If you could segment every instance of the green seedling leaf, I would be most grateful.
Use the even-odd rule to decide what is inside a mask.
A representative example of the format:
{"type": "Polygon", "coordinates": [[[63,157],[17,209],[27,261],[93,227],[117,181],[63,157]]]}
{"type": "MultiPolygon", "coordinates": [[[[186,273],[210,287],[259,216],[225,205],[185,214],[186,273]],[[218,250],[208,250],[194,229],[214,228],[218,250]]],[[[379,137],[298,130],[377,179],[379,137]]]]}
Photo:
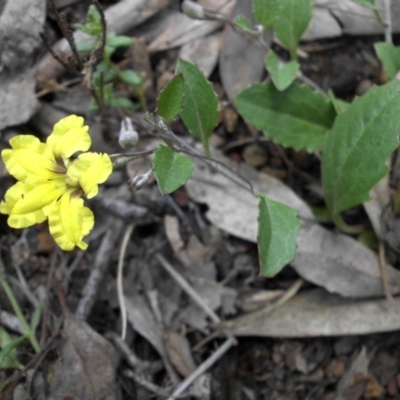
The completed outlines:
{"type": "Polygon", "coordinates": [[[332,90],[329,90],[328,93],[330,99],[332,103],[337,114],[340,114],[345,111],[351,106],[351,103],[349,103],[340,99],[336,98],[332,90]]]}
{"type": "Polygon", "coordinates": [[[94,49],[96,45],[96,41],[95,40],[91,40],[89,41],[85,41],[76,43],[76,47],[78,52],[85,53],[89,53],[94,49]]]}
{"type": "Polygon", "coordinates": [[[163,195],[165,195],[173,192],[185,184],[192,174],[194,167],[192,160],[188,157],[182,155],[174,151],[169,147],[161,145],[154,154],[153,163],[153,171],[157,181],[160,190],[163,195]]]}
{"type": "Polygon", "coordinates": [[[326,138],[322,163],[322,178],[325,197],[328,208],[333,218],[345,210],[369,200],[369,191],[388,171],[385,161],[393,151],[397,148],[399,131],[398,120],[400,113],[400,82],[393,81],[381,87],[374,87],[361,97],[356,99],[347,110],[338,116],[332,129],[328,134],[326,138]]]}
{"type": "Polygon", "coordinates": [[[38,306],[36,308],[32,316],[31,321],[31,326],[32,334],[35,335],[36,331],[37,328],[40,322],[41,317],[44,305],[43,301],[42,303],[41,301],[38,306]]]}
{"type": "Polygon", "coordinates": [[[116,35],[115,32],[110,32],[107,36],[106,42],[108,46],[112,47],[112,48],[116,49],[120,47],[126,47],[130,46],[134,43],[134,39],[130,37],[121,35],[116,35]]]}
{"type": "Polygon", "coordinates": [[[140,75],[135,71],[131,70],[124,70],[119,72],[119,76],[122,81],[129,85],[137,87],[141,85],[142,83],[142,79],[140,75]]]}
{"type": "Polygon", "coordinates": [[[246,17],[242,15],[240,15],[234,18],[233,22],[236,26],[237,27],[242,30],[249,33],[250,34],[255,35],[259,33],[254,29],[252,24],[250,20],[246,17]]]}
{"type": "Polygon", "coordinates": [[[299,42],[302,35],[304,33],[308,26],[312,16],[312,0],[279,0],[279,16],[275,21],[273,25],[277,38],[287,47],[293,59],[296,59],[296,53],[299,42]]]}
{"type": "Polygon", "coordinates": [[[178,74],[173,77],[166,85],[162,90],[157,100],[157,105],[156,114],[162,117],[165,121],[170,122],[175,119],[177,115],[181,112],[183,103],[184,93],[184,80],[182,74],[178,74]]]}
{"type": "Polygon", "coordinates": [[[209,154],[209,135],[216,125],[218,116],[218,98],[214,91],[211,83],[206,78],[198,66],[187,61],[181,60],[177,65],[176,74],[182,73],[184,80],[184,98],[181,117],[185,125],[193,136],[201,140],[207,154],[209,154]]]}
{"type": "Polygon", "coordinates": [[[297,235],[300,227],[300,223],[297,217],[297,210],[278,202],[272,200],[261,194],[258,194],[259,198],[259,217],[258,240],[259,255],[261,267],[261,275],[268,277],[276,275],[286,265],[293,259],[297,244],[297,235]]]}
{"type": "Polygon", "coordinates": [[[273,26],[274,23],[279,16],[280,11],[279,4],[280,0],[253,0],[253,13],[257,22],[264,26],[265,29],[268,29],[273,26]]]}
{"type": "Polygon", "coordinates": [[[17,356],[16,348],[24,341],[26,337],[24,336],[19,337],[13,340],[6,330],[0,326],[0,369],[6,369],[15,368],[22,369],[23,365],[18,361],[17,356]]]}
{"type": "Polygon", "coordinates": [[[282,91],[289,87],[296,77],[299,71],[300,67],[297,61],[293,60],[289,62],[285,63],[281,63],[276,53],[271,49],[266,56],[265,61],[266,67],[271,76],[272,80],[279,91],[282,91]]]}
{"type": "Polygon", "coordinates": [[[272,82],[265,84],[256,84],[244,89],[236,95],[234,101],[239,112],[246,121],[265,133],[270,138],[277,143],[300,150],[314,151],[323,149],[326,132],[332,127],[336,114],[332,103],[319,92],[313,91],[310,87],[295,83],[283,92],[278,91],[272,82]]]}
{"type": "Polygon", "coordinates": [[[375,1],[376,0],[352,0],[356,3],[360,5],[370,9],[377,10],[380,8],[376,6],[375,1]]]}
{"type": "Polygon", "coordinates": [[[106,63],[102,62],[97,65],[96,70],[93,74],[93,78],[92,76],[94,86],[97,91],[101,91],[101,85],[103,82],[103,84],[113,80],[115,77],[116,79],[117,74],[116,70],[106,63]]]}
{"type": "Polygon", "coordinates": [[[112,107],[118,107],[122,109],[133,111],[139,110],[140,106],[140,105],[135,103],[128,98],[124,97],[114,97],[110,105],[112,107]]]}
{"type": "Polygon", "coordinates": [[[80,30],[92,36],[98,36],[102,35],[103,30],[102,19],[101,21],[101,16],[96,6],[92,4],[89,8],[87,16],[87,23],[84,25],[80,24],[76,24],[75,27],[80,30]]]}
{"type": "Polygon", "coordinates": [[[382,64],[384,69],[388,75],[390,79],[394,79],[399,71],[400,69],[400,48],[395,46],[391,43],[381,42],[383,43],[379,43],[373,44],[378,57],[382,64]]]}

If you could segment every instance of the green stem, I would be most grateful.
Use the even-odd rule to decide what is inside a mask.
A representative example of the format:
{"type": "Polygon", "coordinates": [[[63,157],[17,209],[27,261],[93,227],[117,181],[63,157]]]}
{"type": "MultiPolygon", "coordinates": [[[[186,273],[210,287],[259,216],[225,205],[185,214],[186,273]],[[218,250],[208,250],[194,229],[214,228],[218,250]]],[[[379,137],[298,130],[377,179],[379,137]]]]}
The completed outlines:
{"type": "Polygon", "coordinates": [[[13,291],[4,277],[0,271],[0,282],[13,308],[15,313],[19,320],[23,328],[24,333],[30,342],[36,353],[40,353],[41,347],[36,338],[30,326],[22,312],[17,300],[14,295],[13,291]]]}

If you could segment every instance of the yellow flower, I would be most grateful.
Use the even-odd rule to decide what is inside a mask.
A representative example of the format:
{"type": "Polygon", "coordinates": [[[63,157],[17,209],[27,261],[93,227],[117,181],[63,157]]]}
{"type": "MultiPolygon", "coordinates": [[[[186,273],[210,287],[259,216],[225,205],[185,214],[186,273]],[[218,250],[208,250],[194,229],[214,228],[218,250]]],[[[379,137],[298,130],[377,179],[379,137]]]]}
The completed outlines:
{"type": "Polygon", "coordinates": [[[54,127],[53,131],[44,144],[37,138],[31,135],[19,135],[10,140],[11,148],[3,150],[1,154],[6,167],[10,174],[19,181],[6,192],[5,201],[0,202],[0,212],[9,215],[8,224],[14,228],[25,228],[48,219],[50,232],[59,246],[64,250],[72,250],[77,246],[82,249],[86,249],[88,245],[82,239],[92,230],[94,223],[94,217],[92,211],[84,205],[82,195],[91,198],[98,194],[98,184],[105,182],[112,171],[112,163],[108,154],[102,154],[87,152],[91,144],[91,139],[82,117],[71,115],[59,121],[54,127]],[[71,158],[76,152],[85,152],[72,159],[71,158]]]}

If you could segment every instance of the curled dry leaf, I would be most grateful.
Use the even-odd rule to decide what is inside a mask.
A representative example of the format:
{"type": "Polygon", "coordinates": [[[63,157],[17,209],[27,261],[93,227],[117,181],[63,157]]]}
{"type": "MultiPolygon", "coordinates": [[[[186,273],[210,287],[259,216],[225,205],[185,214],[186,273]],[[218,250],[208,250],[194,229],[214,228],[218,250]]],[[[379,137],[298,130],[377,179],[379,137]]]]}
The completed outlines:
{"type": "MultiPolygon", "coordinates": [[[[262,193],[274,200],[279,201],[298,210],[298,215],[303,224],[299,232],[298,245],[292,265],[303,278],[334,293],[351,297],[360,297],[383,296],[384,292],[381,280],[378,258],[376,254],[350,237],[340,233],[330,231],[316,224],[314,216],[308,206],[288,187],[281,182],[264,173],[260,173],[242,164],[238,170],[242,176],[252,183],[254,190],[262,193]]],[[[194,174],[185,187],[193,200],[207,204],[209,208],[206,214],[209,220],[220,228],[236,236],[256,243],[258,225],[257,218],[258,208],[257,199],[247,191],[238,187],[235,183],[216,172],[211,172],[209,168],[197,162],[194,174]]],[[[387,271],[391,288],[393,293],[400,293],[400,273],[391,266],[387,266],[387,271]]],[[[214,154],[213,156],[229,165],[226,159],[214,154]]]]}

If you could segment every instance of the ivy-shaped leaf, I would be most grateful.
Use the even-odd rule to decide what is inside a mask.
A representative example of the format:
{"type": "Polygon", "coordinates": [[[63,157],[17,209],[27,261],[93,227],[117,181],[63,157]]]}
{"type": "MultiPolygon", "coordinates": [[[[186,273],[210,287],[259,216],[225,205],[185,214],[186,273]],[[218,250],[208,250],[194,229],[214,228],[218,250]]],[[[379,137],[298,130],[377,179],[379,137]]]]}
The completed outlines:
{"type": "Polygon", "coordinates": [[[265,58],[266,67],[271,76],[272,80],[279,91],[282,91],[289,87],[296,77],[299,71],[300,67],[297,61],[293,60],[289,62],[285,63],[281,63],[277,55],[274,51],[270,50],[265,58]]]}
{"type": "Polygon", "coordinates": [[[339,114],[332,129],[328,134],[325,143],[322,164],[322,178],[325,197],[328,208],[334,218],[341,212],[345,210],[369,200],[369,191],[388,171],[386,161],[389,156],[398,146],[400,103],[400,82],[393,81],[383,86],[373,88],[361,97],[355,99],[353,103],[343,113],[339,114]]]}
{"type": "Polygon", "coordinates": [[[180,154],[174,151],[169,147],[161,145],[154,154],[153,163],[153,171],[157,181],[160,190],[163,195],[165,195],[173,192],[185,184],[192,174],[194,168],[192,160],[188,157],[180,154]]]}
{"type": "Polygon", "coordinates": [[[283,92],[278,91],[272,82],[265,84],[256,84],[244,89],[236,95],[234,101],[239,112],[246,121],[265,133],[270,138],[277,143],[300,150],[314,151],[323,149],[326,133],[332,126],[336,116],[335,110],[331,102],[320,93],[313,90],[307,86],[295,83],[283,92]]]}
{"type": "Polygon", "coordinates": [[[394,79],[399,71],[400,69],[400,48],[395,46],[391,43],[381,42],[383,43],[378,43],[374,44],[374,47],[379,59],[383,66],[390,79],[394,79]]]}
{"type": "Polygon", "coordinates": [[[212,85],[206,78],[198,66],[187,61],[181,60],[178,64],[176,71],[177,74],[182,73],[184,80],[184,99],[181,117],[185,125],[193,136],[201,140],[207,154],[209,154],[209,135],[216,125],[218,116],[218,98],[213,89],[212,85]]]}
{"type": "Polygon", "coordinates": [[[272,200],[261,194],[258,194],[259,198],[259,217],[258,240],[259,255],[261,266],[261,275],[268,277],[276,275],[286,265],[293,259],[297,244],[297,235],[300,227],[300,223],[297,217],[297,210],[278,202],[272,200]]]}
{"type": "Polygon", "coordinates": [[[182,108],[183,101],[184,95],[184,80],[182,74],[178,74],[173,77],[165,86],[162,90],[157,100],[157,106],[156,113],[163,118],[165,121],[170,122],[175,119],[177,115],[181,112],[182,108]]]}

